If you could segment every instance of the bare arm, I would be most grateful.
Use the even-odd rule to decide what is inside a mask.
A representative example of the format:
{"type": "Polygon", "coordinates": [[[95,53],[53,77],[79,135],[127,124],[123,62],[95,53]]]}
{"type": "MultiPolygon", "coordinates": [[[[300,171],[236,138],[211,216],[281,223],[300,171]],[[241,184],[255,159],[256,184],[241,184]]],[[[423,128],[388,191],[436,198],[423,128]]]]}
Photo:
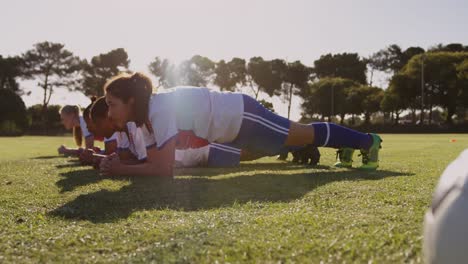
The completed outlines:
{"type": "Polygon", "coordinates": [[[104,153],[105,155],[109,155],[115,152],[117,152],[117,141],[115,140],[108,142],[105,143],[105,149],[104,153]]]}
{"type": "Polygon", "coordinates": [[[78,156],[82,153],[84,149],[82,148],[72,149],[74,148],[68,148],[63,145],[59,147],[58,152],[60,154],[62,154],[66,156],[78,156]]]}
{"type": "Polygon", "coordinates": [[[113,175],[130,176],[173,176],[173,170],[175,146],[175,139],[172,139],[165,143],[164,147],[160,149],[152,148],[147,151],[147,160],[143,163],[132,165],[125,164],[121,162],[117,154],[113,154],[101,162],[101,173],[107,176],[113,175]]]}
{"type": "MultiPolygon", "coordinates": [[[[112,152],[108,154],[101,154],[93,153],[93,167],[98,169],[100,168],[100,164],[103,159],[106,158],[113,153],[117,153],[119,157],[121,163],[129,165],[133,165],[141,163],[141,162],[136,159],[131,153],[129,150],[117,150],[116,146],[116,151],[112,152]]],[[[108,150],[106,145],[106,151],[108,150]]],[[[111,150],[110,148],[109,151],[111,150]]]]}
{"type": "Polygon", "coordinates": [[[88,149],[92,149],[94,146],[94,136],[91,135],[85,138],[85,148],[88,149]]]}

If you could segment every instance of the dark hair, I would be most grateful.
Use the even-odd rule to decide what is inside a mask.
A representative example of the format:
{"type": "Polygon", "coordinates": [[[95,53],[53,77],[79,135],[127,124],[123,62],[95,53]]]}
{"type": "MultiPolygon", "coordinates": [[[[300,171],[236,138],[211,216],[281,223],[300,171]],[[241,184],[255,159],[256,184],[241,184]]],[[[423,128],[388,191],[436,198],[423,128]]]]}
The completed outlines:
{"type": "Polygon", "coordinates": [[[91,103],[84,109],[83,113],[83,117],[86,122],[90,121],[90,111],[95,102],[97,98],[94,96],[93,96],[89,99],[91,99],[91,103]]]}
{"type": "Polygon", "coordinates": [[[90,116],[92,121],[95,122],[98,120],[101,120],[107,118],[108,110],[108,106],[105,100],[105,96],[101,97],[96,100],[91,108],[90,112],[90,116]]]}
{"type": "Polygon", "coordinates": [[[135,124],[139,127],[148,122],[148,112],[149,100],[153,89],[151,80],[147,76],[142,73],[137,72],[131,75],[126,73],[119,74],[107,82],[104,87],[104,92],[109,93],[116,97],[120,99],[125,103],[127,103],[131,97],[134,99],[134,106],[135,124]]]}
{"type": "MultiPolygon", "coordinates": [[[[73,115],[79,116],[80,110],[78,106],[74,105],[65,105],[65,106],[61,108],[60,113],[71,114],[75,114],[73,115]]],[[[72,130],[73,131],[73,135],[76,145],[80,147],[82,146],[82,131],[80,127],[81,126],[74,126],[72,130]]]]}

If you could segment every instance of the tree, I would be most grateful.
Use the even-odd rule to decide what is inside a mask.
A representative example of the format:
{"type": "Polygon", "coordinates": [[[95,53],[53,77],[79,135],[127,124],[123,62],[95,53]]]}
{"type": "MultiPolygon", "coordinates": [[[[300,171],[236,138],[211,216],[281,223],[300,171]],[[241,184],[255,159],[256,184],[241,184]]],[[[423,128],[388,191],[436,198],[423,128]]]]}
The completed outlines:
{"type": "Polygon", "coordinates": [[[203,87],[207,85],[211,80],[214,73],[215,63],[206,57],[203,57],[199,55],[195,55],[189,60],[183,62],[179,65],[178,72],[179,81],[181,85],[187,85],[203,87]]]}
{"type": "Polygon", "coordinates": [[[459,99],[461,103],[460,105],[465,109],[468,108],[468,59],[465,59],[456,67],[457,71],[457,75],[458,81],[462,90],[461,91],[461,95],[460,93],[459,99]]]}
{"type": "Polygon", "coordinates": [[[422,54],[426,51],[422,48],[420,47],[409,47],[404,51],[402,61],[403,66],[406,65],[409,60],[413,57],[420,54],[422,54]]]}
{"type": "Polygon", "coordinates": [[[74,90],[79,82],[80,71],[82,67],[82,63],[80,59],[72,54],[73,53],[65,49],[63,44],[57,43],[45,42],[35,44],[33,49],[28,51],[22,56],[25,63],[25,75],[29,78],[34,78],[39,79],[38,86],[43,89],[43,108],[46,109],[55,88],[67,88],[70,90],[74,90]]]}
{"type": "Polygon", "coordinates": [[[292,101],[292,96],[295,95],[300,94],[301,90],[306,89],[307,85],[310,75],[310,69],[304,65],[300,61],[296,61],[292,63],[288,63],[284,73],[283,88],[282,95],[283,93],[284,98],[288,103],[288,120],[290,117],[290,113],[292,101]]]}
{"type": "Polygon", "coordinates": [[[345,115],[352,112],[352,108],[347,100],[349,91],[351,88],[361,85],[357,82],[349,79],[339,78],[323,78],[316,82],[309,85],[309,92],[303,94],[304,101],[302,107],[305,115],[311,116],[316,113],[322,115],[322,117],[327,117],[330,122],[333,115],[340,115],[341,119],[340,123],[343,123],[345,115]]]}
{"type": "Polygon", "coordinates": [[[383,98],[384,94],[383,90],[381,88],[364,85],[350,87],[348,91],[348,95],[346,99],[349,106],[350,113],[354,115],[364,114],[365,118],[365,124],[370,124],[370,118],[373,113],[380,111],[380,104],[383,98]]]}
{"type": "Polygon", "coordinates": [[[230,70],[227,64],[224,60],[222,60],[217,63],[216,62],[214,84],[218,86],[222,92],[222,90],[224,90],[233,91],[235,87],[235,84],[232,79],[231,76],[230,70]]]}
{"type": "Polygon", "coordinates": [[[383,72],[395,74],[397,72],[405,65],[401,63],[401,59],[403,55],[403,52],[399,46],[395,44],[393,44],[383,49],[378,51],[370,56],[369,61],[372,68],[383,72]]]}
{"type": "Polygon", "coordinates": [[[410,47],[403,51],[398,45],[394,44],[371,55],[369,59],[369,63],[372,69],[375,69],[384,72],[388,73],[395,74],[401,70],[413,56],[426,52],[422,48],[418,47],[410,47]]]}
{"type": "Polygon", "coordinates": [[[383,99],[384,95],[384,90],[378,87],[366,86],[361,86],[361,91],[365,94],[364,99],[362,103],[362,106],[365,118],[365,124],[370,124],[370,119],[371,115],[381,110],[380,104],[383,99]]]}
{"type": "Polygon", "coordinates": [[[430,52],[468,52],[468,46],[463,46],[462,44],[458,43],[451,43],[446,45],[442,44],[438,44],[434,46],[429,49],[430,52]]]}
{"type": "Polygon", "coordinates": [[[238,58],[234,57],[231,61],[228,62],[228,68],[230,69],[231,75],[231,79],[237,83],[235,84],[241,85],[245,85],[246,83],[247,70],[246,66],[247,67],[245,59],[238,58]]]}
{"type": "Polygon", "coordinates": [[[175,66],[167,59],[162,59],[158,57],[154,57],[156,58],[150,63],[149,68],[150,73],[154,75],[158,80],[157,84],[157,88],[161,87],[163,88],[167,88],[172,87],[177,85],[177,83],[175,71],[175,66]]]}
{"type": "Polygon", "coordinates": [[[261,57],[254,57],[249,60],[247,67],[246,81],[249,86],[254,94],[256,100],[261,90],[269,95],[269,96],[280,95],[285,72],[286,64],[283,60],[279,60],[266,61],[261,57]]]}
{"type": "Polygon", "coordinates": [[[226,63],[223,59],[216,64],[215,71],[214,69],[215,75],[214,84],[218,86],[220,90],[235,91],[238,84],[243,85],[246,81],[246,63],[244,59],[237,58],[233,58],[232,60],[226,63]]]}
{"type": "Polygon", "coordinates": [[[402,109],[410,109],[412,114],[413,123],[417,122],[416,121],[416,110],[420,104],[417,97],[421,94],[420,87],[420,79],[414,78],[403,73],[398,73],[393,75],[390,81],[389,88],[397,97],[398,95],[398,101],[402,109]]]}
{"type": "Polygon", "coordinates": [[[390,113],[391,122],[397,124],[399,123],[399,119],[401,112],[406,108],[404,107],[402,98],[394,91],[390,88],[386,89],[388,90],[385,90],[383,98],[380,104],[380,106],[381,110],[385,113],[390,113]]]}
{"type": "Polygon", "coordinates": [[[366,84],[367,82],[366,72],[367,68],[367,60],[360,58],[357,53],[342,53],[333,55],[331,54],[322,55],[318,60],[314,61],[314,68],[313,70],[317,78],[332,77],[339,77],[353,80],[362,84],[366,84]]]}
{"type": "Polygon", "coordinates": [[[452,116],[455,114],[457,107],[464,104],[461,96],[464,88],[463,86],[463,82],[459,81],[457,67],[461,63],[468,58],[468,52],[430,52],[423,55],[417,55],[412,58],[405,67],[403,74],[412,79],[417,80],[421,83],[421,77],[422,63],[424,63],[424,84],[425,96],[430,95],[431,97],[431,104],[434,102],[442,107],[446,108],[447,112],[446,123],[451,125],[452,121],[452,116]]]}
{"type": "Polygon", "coordinates": [[[97,96],[99,97],[104,95],[103,87],[108,79],[124,71],[128,71],[129,62],[127,53],[123,48],[119,48],[111,51],[107,53],[100,54],[95,56],[91,59],[90,63],[84,62],[84,68],[82,73],[83,79],[83,85],[78,89],[81,91],[87,96],[97,96]]]}
{"type": "Polygon", "coordinates": [[[21,57],[5,57],[5,58],[0,55],[0,89],[7,89],[11,90],[20,95],[22,95],[22,92],[17,81],[17,79],[23,76],[23,71],[24,63],[21,57]]]}

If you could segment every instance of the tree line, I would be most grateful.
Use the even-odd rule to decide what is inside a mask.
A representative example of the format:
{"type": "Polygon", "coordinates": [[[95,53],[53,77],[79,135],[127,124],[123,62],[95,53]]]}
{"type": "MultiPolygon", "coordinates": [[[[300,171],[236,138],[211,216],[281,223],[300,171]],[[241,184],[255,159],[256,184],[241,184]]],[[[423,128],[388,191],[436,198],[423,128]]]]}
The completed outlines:
{"type": "MultiPolygon", "coordinates": [[[[377,112],[383,117],[383,122],[398,124],[402,113],[410,113],[412,123],[432,123],[434,110],[442,109],[446,124],[452,124],[455,116],[460,123],[465,121],[468,98],[468,46],[456,43],[446,45],[440,44],[426,50],[420,47],[410,47],[404,50],[396,44],[384,48],[367,57],[363,57],[356,53],[325,54],[308,66],[300,61],[288,61],[281,59],[265,59],[261,57],[243,58],[215,61],[200,55],[195,56],[176,64],[165,58],[155,56],[148,66],[148,70],[156,80],[155,87],[162,89],[180,85],[215,87],[223,91],[238,91],[249,93],[258,100],[259,95],[278,96],[287,104],[289,118],[293,97],[301,97],[303,101],[301,108],[304,120],[339,120],[342,124],[346,119],[350,125],[356,124],[356,118],[363,117],[365,123],[371,123],[377,112]],[[375,87],[373,80],[375,72],[382,72],[390,76],[387,87],[375,87]]],[[[103,96],[102,88],[107,79],[121,72],[129,72],[130,61],[127,52],[122,47],[97,55],[88,60],[80,58],[67,49],[64,44],[45,41],[36,44],[29,50],[20,55],[7,57],[0,55],[0,90],[7,90],[19,96],[25,94],[19,84],[19,80],[35,80],[43,95],[41,110],[46,114],[52,94],[58,89],[81,92],[87,96],[103,96]]],[[[272,109],[272,103],[263,99],[263,104],[272,109]]]]}

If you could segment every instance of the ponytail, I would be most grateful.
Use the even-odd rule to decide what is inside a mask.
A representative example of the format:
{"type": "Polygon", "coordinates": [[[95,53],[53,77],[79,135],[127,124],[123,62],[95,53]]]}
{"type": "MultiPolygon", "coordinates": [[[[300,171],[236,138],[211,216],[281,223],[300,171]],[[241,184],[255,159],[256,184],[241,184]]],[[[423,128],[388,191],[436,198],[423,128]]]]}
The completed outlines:
{"type": "Polygon", "coordinates": [[[83,138],[82,131],[80,126],[77,126],[73,127],[73,135],[75,142],[78,147],[81,147],[83,142],[83,138]]]}
{"type": "Polygon", "coordinates": [[[97,98],[98,97],[93,96],[89,99],[91,99],[91,103],[87,106],[83,112],[83,117],[86,123],[87,123],[91,120],[90,117],[90,111],[95,102],[97,98]]]}

